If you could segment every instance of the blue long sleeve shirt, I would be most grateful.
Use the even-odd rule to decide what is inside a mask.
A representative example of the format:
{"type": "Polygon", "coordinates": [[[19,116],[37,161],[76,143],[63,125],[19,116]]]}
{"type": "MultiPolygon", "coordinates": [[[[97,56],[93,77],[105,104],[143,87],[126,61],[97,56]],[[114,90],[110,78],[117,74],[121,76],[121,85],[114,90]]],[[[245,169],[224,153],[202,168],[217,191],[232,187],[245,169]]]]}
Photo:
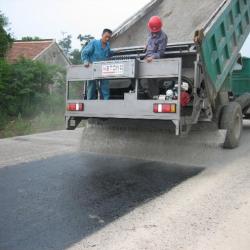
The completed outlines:
{"type": "Polygon", "coordinates": [[[163,57],[168,41],[168,38],[165,32],[162,31],[155,35],[151,34],[150,35],[150,36],[147,43],[146,52],[146,58],[149,57],[153,57],[154,59],[158,59],[163,57]]]}
{"type": "Polygon", "coordinates": [[[92,63],[98,61],[104,60],[110,57],[111,55],[110,43],[109,42],[107,43],[105,48],[102,47],[102,42],[103,41],[94,39],[82,50],[81,56],[81,60],[85,63],[92,63]]]}

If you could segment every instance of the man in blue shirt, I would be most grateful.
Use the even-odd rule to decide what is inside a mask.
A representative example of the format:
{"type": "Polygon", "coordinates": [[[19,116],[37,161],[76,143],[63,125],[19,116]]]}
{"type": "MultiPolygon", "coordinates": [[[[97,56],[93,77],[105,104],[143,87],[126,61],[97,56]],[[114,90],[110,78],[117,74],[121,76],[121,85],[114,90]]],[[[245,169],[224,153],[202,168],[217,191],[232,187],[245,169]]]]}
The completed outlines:
{"type": "MultiPolygon", "coordinates": [[[[102,38],[99,40],[94,39],[82,50],[81,57],[85,67],[89,67],[90,64],[94,62],[104,60],[110,57],[111,55],[110,43],[109,42],[111,38],[112,34],[112,31],[108,29],[104,29],[102,34],[102,38]]],[[[110,96],[109,81],[107,80],[101,80],[100,84],[100,88],[99,90],[101,99],[106,100],[108,100],[110,96]]],[[[96,80],[91,80],[93,81],[88,81],[87,94],[87,99],[89,100],[93,100],[97,99],[96,93],[97,85],[98,84],[96,80]]]]}

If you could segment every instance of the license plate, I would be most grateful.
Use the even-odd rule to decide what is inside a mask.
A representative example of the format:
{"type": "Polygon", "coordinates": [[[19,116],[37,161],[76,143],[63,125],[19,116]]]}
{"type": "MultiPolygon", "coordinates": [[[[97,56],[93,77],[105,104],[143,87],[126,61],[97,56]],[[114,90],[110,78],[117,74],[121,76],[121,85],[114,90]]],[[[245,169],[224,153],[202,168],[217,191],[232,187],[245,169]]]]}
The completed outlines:
{"type": "Polygon", "coordinates": [[[102,67],[102,76],[114,76],[123,75],[124,73],[124,64],[103,64],[102,67]]]}

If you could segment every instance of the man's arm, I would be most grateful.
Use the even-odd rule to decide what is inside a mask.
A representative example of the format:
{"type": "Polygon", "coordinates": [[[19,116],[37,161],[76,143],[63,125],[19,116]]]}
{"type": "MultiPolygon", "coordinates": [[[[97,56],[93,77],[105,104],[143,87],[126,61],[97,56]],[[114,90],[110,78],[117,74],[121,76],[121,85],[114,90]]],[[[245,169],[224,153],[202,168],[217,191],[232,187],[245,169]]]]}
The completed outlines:
{"type": "Polygon", "coordinates": [[[94,52],[94,41],[91,41],[82,51],[81,55],[81,59],[84,64],[84,66],[88,67],[90,62],[90,58],[93,54],[94,52]]]}
{"type": "Polygon", "coordinates": [[[108,56],[109,58],[113,56],[114,56],[115,53],[110,47],[109,50],[108,56]]]}

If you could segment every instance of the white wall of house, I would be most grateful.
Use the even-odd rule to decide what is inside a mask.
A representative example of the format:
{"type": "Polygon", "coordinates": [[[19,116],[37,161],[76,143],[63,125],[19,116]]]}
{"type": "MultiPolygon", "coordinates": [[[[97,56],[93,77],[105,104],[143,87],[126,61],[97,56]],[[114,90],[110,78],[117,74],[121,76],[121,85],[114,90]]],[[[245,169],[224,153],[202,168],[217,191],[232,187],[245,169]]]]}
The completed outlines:
{"type": "Polygon", "coordinates": [[[65,68],[66,66],[67,68],[70,64],[69,59],[67,59],[65,55],[64,55],[62,51],[56,43],[54,43],[36,58],[35,59],[35,60],[39,60],[45,63],[55,65],[59,65],[65,68]]]}

